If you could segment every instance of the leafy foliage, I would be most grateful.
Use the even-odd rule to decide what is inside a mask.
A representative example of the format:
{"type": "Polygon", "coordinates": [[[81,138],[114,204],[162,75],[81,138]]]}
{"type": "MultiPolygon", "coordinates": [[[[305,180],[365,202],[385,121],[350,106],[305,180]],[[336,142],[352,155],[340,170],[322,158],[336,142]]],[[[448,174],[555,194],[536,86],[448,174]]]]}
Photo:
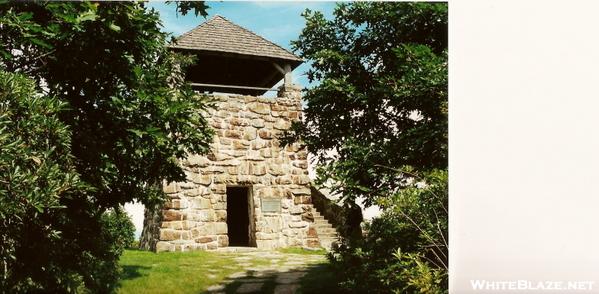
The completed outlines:
{"type": "Polygon", "coordinates": [[[2,49],[9,54],[1,61],[8,70],[27,73],[47,89],[48,93],[68,103],[69,109],[61,113],[61,119],[72,128],[72,152],[76,159],[76,167],[85,182],[96,188],[93,204],[103,207],[110,207],[137,199],[146,204],[159,200],[161,192],[153,184],[165,179],[169,181],[182,180],[184,175],[176,160],[185,157],[187,152],[202,153],[207,151],[211,136],[210,128],[201,113],[207,106],[206,98],[195,94],[183,81],[181,69],[190,63],[189,59],[169,52],[167,48],[167,35],[159,30],[160,21],[156,12],[147,10],[137,3],[100,3],[78,2],[63,3],[55,2],[45,3],[30,2],[21,4],[3,4],[0,11],[5,16],[3,22],[2,49]]]}
{"type": "Polygon", "coordinates": [[[294,49],[301,57],[312,61],[312,67],[307,73],[309,80],[320,82],[306,91],[304,98],[306,102],[305,121],[294,125],[292,131],[287,134],[287,140],[301,140],[315,156],[319,166],[317,183],[327,186],[342,197],[345,206],[350,206],[361,198],[367,206],[378,204],[384,211],[382,216],[372,221],[364,238],[353,237],[346,239],[331,257],[347,289],[355,292],[382,293],[435,293],[447,291],[447,172],[447,3],[368,2],[340,3],[335,10],[333,19],[326,19],[322,13],[308,10],[303,14],[307,23],[298,40],[293,42],[294,49]]]}
{"type": "Polygon", "coordinates": [[[73,159],[70,155],[70,130],[56,117],[65,104],[57,99],[41,95],[35,92],[34,83],[22,75],[0,71],[0,230],[1,234],[0,245],[1,275],[0,288],[10,292],[25,292],[39,289],[43,283],[49,291],[62,288],[73,289],[78,285],[70,279],[75,274],[76,260],[71,260],[67,266],[60,267],[53,261],[67,257],[68,247],[77,244],[68,244],[63,228],[69,224],[61,217],[66,211],[62,200],[84,197],[89,190],[80,180],[73,166],[73,159]]]}
{"type": "MultiPolygon", "coordinates": [[[[182,72],[192,59],[172,53],[167,49],[168,35],[160,31],[161,24],[157,12],[145,8],[142,2],[21,2],[0,2],[0,70],[18,73],[13,75],[3,73],[1,95],[2,180],[8,185],[2,185],[2,228],[8,231],[2,233],[3,288],[18,292],[37,290],[49,292],[71,292],[83,287],[92,292],[111,292],[118,277],[118,258],[130,240],[130,229],[119,206],[134,199],[152,207],[164,198],[160,185],[164,181],[179,181],[186,177],[177,162],[189,153],[203,154],[208,150],[212,133],[203,115],[210,103],[206,97],[196,95],[184,81],[182,72]],[[24,75],[35,81],[25,80],[24,75]]],[[[193,4],[198,14],[205,15],[204,7],[193,4]]]]}
{"type": "Polygon", "coordinates": [[[206,12],[209,7],[210,6],[206,5],[204,1],[166,1],[166,3],[170,3],[174,2],[176,4],[177,10],[180,13],[184,16],[191,10],[193,9],[194,11],[195,16],[201,15],[201,16],[205,17],[207,16],[207,12],[206,12]]]}
{"type": "Polygon", "coordinates": [[[357,293],[365,292],[372,293],[388,293],[394,291],[398,293],[441,293],[447,290],[447,270],[448,254],[447,231],[448,226],[447,211],[447,171],[435,170],[417,176],[418,181],[412,181],[408,187],[387,199],[384,213],[380,217],[373,219],[367,228],[368,234],[361,240],[346,241],[338,247],[330,257],[333,264],[342,277],[344,287],[357,293]]]}
{"type": "Polygon", "coordinates": [[[386,167],[412,166],[417,169],[446,168],[447,161],[447,5],[443,3],[359,3],[341,4],[335,9],[333,21],[325,19],[322,13],[307,10],[304,14],[307,23],[298,40],[293,42],[293,47],[301,57],[312,61],[312,68],[307,73],[309,80],[317,80],[321,83],[306,91],[305,123],[294,125],[293,137],[301,139],[315,155],[323,168],[319,169],[320,178],[326,180],[331,179],[338,183],[334,188],[350,201],[363,196],[367,205],[374,204],[378,198],[387,196],[388,192],[401,188],[402,177],[386,167]]]}

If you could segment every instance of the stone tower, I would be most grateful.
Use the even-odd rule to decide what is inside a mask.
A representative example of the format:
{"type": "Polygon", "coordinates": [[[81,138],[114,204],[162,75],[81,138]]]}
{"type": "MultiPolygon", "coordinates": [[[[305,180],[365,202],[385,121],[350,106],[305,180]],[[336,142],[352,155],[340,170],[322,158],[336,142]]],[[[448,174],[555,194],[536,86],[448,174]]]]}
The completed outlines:
{"type": "Polygon", "coordinates": [[[146,210],[142,246],[158,251],[184,251],[198,249],[214,249],[230,246],[246,246],[267,249],[291,246],[320,247],[314,220],[315,211],[311,203],[310,180],[308,176],[307,151],[297,144],[282,146],[277,137],[290,127],[293,121],[301,119],[300,89],[291,83],[291,71],[302,62],[298,57],[269,41],[221,17],[217,16],[179,37],[171,50],[183,51],[197,55],[197,64],[190,68],[187,77],[196,91],[212,94],[217,102],[216,107],[208,113],[208,119],[215,132],[210,154],[206,156],[191,155],[181,163],[187,177],[187,181],[167,184],[163,188],[169,199],[164,206],[152,211],[146,210]],[[278,89],[276,98],[259,97],[283,78],[284,82],[278,89]]]}

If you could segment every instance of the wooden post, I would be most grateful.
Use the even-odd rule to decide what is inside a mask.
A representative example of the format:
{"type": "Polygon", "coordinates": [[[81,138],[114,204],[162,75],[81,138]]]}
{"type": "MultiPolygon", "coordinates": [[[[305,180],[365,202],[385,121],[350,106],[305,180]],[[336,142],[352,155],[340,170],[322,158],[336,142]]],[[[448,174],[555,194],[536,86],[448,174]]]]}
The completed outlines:
{"type": "Polygon", "coordinates": [[[276,63],[272,62],[273,66],[281,73],[284,75],[284,85],[292,85],[293,83],[292,78],[292,74],[291,65],[287,64],[286,64],[282,67],[276,63]]]}
{"type": "Polygon", "coordinates": [[[292,80],[292,75],[291,66],[288,64],[286,64],[284,68],[285,73],[284,74],[284,84],[287,85],[292,85],[293,81],[292,80]]]}

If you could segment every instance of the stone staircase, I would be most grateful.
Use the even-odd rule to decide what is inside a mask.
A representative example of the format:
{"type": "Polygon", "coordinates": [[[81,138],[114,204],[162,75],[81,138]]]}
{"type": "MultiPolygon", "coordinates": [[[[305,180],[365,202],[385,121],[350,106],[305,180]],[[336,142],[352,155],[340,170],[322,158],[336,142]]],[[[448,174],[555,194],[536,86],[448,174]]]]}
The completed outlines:
{"type": "Polygon", "coordinates": [[[339,239],[339,235],[336,229],[315,209],[313,208],[312,213],[314,217],[314,223],[313,225],[316,230],[321,247],[327,249],[325,250],[330,250],[333,243],[339,239]]]}

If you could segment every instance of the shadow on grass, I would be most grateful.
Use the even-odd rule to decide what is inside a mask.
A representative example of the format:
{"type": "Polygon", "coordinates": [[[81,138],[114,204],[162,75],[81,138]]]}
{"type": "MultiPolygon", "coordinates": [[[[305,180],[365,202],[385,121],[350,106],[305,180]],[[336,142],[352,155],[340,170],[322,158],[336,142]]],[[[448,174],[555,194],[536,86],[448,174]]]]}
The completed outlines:
{"type": "Polygon", "coordinates": [[[122,271],[120,279],[120,281],[129,280],[141,277],[145,275],[140,272],[142,270],[149,270],[150,268],[151,267],[147,266],[129,265],[126,265],[122,266],[122,271]]]}
{"type": "Polygon", "coordinates": [[[273,270],[255,271],[257,270],[249,270],[244,273],[234,274],[230,277],[224,280],[217,286],[213,286],[201,293],[205,294],[212,293],[284,293],[344,293],[337,286],[337,282],[334,274],[328,264],[313,264],[297,268],[289,269],[285,271],[273,270]]]}

